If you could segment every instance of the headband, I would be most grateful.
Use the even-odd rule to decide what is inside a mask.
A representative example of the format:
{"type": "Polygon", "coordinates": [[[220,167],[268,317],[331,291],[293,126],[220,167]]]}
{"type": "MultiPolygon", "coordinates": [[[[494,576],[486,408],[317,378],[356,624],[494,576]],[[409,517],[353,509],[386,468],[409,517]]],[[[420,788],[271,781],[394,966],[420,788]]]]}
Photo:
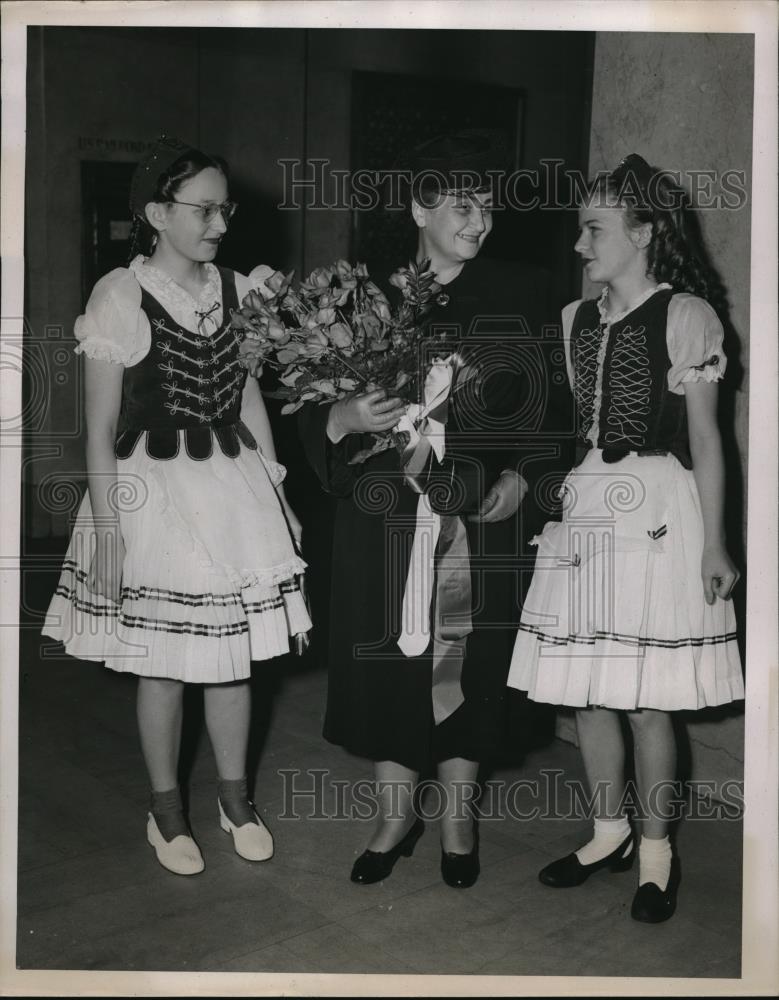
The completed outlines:
{"type": "Polygon", "coordinates": [[[195,151],[192,147],[165,133],[161,133],[150,152],[135,170],[131,183],[129,204],[133,215],[144,217],[145,204],[153,200],[159,179],[176,161],[186,153],[195,151]]]}

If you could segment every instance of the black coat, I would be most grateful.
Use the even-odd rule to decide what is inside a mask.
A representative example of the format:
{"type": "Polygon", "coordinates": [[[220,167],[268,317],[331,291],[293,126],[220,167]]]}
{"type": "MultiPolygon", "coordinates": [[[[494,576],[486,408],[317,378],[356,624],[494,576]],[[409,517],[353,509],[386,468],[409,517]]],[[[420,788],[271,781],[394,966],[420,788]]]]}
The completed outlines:
{"type": "Polygon", "coordinates": [[[471,555],[473,633],[468,636],[462,678],[465,703],[440,725],[434,725],[431,700],[431,645],[422,656],[406,658],[397,647],[402,604],[419,496],[405,483],[395,449],[375,456],[362,465],[348,465],[349,457],[370,443],[368,435],[349,435],[334,446],[325,435],[329,406],[309,405],[300,414],[301,437],[307,455],[325,490],[338,496],[333,541],[328,699],[324,733],[327,739],[371,760],[392,760],[416,770],[454,756],[483,762],[498,746],[504,723],[506,680],[522,599],[530,580],[535,553],[526,543],[554,514],[554,486],[571,466],[572,417],[559,326],[554,323],[542,274],[523,272],[516,264],[475,259],[444,289],[449,302],[434,307],[429,322],[459,329],[465,360],[477,366],[483,377],[451,395],[444,462],[431,464],[427,477],[429,501],[437,513],[458,514],[465,518],[471,555]],[[504,469],[517,469],[530,486],[516,516],[502,522],[481,525],[467,519],[504,469]],[[431,489],[454,479],[455,489],[431,489]]]}

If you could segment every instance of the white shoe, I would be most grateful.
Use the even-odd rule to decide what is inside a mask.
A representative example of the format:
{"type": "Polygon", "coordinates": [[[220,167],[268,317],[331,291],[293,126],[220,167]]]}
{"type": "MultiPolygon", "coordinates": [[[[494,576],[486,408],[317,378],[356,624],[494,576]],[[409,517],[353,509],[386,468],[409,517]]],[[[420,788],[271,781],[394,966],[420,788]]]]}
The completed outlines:
{"type": "Polygon", "coordinates": [[[201,853],[197,845],[191,836],[179,835],[169,842],[164,839],[158,827],[153,814],[149,813],[147,827],[147,838],[150,845],[154,848],[159,863],[168,870],[178,875],[192,875],[197,874],[204,870],[205,864],[201,853]]]}
{"type": "Polygon", "coordinates": [[[257,823],[249,822],[240,826],[233,824],[226,815],[219,800],[218,801],[221,830],[232,834],[235,850],[238,855],[249,861],[263,861],[268,860],[274,855],[274,842],[270,832],[254,811],[257,823]]]}

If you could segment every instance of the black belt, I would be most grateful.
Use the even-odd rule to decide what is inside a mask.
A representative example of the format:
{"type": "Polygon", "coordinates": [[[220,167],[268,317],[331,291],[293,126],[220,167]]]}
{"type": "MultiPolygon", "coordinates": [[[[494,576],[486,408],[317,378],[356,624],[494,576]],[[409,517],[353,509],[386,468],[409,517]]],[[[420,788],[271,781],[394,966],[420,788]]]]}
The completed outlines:
{"type": "MultiPolygon", "coordinates": [[[[610,464],[619,462],[630,454],[636,454],[640,456],[665,456],[671,453],[669,449],[655,448],[656,449],[629,447],[608,447],[601,449],[602,459],[604,463],[610,464]]],[[[594,446],[590,443],[584,444],[578,443],[576,449],[575,465],[578,466],[583,460],[585,456],[594,446]]]]}
{"type": "Polygon", "coordinates": [[[257,442],[242,420],[231,424],[219,425],[202,425],[183,427],[170,426],[157,428],[129,428],[119,434],[115,443],[115,457],[126,460],[132,454],[142,436],[146,438],[145,443],[147,454],[156,460],[171,460],[179,454],[182,436],[187,455],[194,460],[204,460],[210,458],[213,452],[213,441],[216,440],[221,450],[227,457],[235,458],[240,454],[241,444],[252,450],[257,450],[257,442]]]}

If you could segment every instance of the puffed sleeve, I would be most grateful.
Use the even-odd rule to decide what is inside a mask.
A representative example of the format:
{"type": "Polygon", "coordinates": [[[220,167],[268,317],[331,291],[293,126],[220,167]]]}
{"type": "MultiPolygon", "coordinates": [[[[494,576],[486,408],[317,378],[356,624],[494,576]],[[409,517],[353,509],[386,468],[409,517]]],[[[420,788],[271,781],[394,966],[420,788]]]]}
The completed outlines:
{"type": "Polygon", "coordinates": [[[723,348],[724,330],[715,312],[705,300],[687,293],[673,295],[669,305],[667,333],[667,345],[671,366],[668,375],[669,390],[677,394],[684,394],[683,383],[702,380],[711,382],[721,379],[725,372],[726,360],[723,348]]]}
{"type": "Polygon", "coordinates": [[[239,302],[242,302],[246,295],[253,290],[259,291],[261,295],[266,298],[272,294],[265,284],[265,280],[275,273],[274,269],[267,265],[258,265],[247,276],[235,271],[236,285],[236,289],[239,302]]]}
{"type": "Polygon", "coordinates": [[[141,287],[129,269],[119,268],[108,273],[97,282],[88,301],[84,314],[75,319],[74,333],[78,343],[75,351],[93,359],[107,361],[129,367],[139,362],[148,352],[151,342],[151,336],[148,318],[141,308],[141,287]]]}

